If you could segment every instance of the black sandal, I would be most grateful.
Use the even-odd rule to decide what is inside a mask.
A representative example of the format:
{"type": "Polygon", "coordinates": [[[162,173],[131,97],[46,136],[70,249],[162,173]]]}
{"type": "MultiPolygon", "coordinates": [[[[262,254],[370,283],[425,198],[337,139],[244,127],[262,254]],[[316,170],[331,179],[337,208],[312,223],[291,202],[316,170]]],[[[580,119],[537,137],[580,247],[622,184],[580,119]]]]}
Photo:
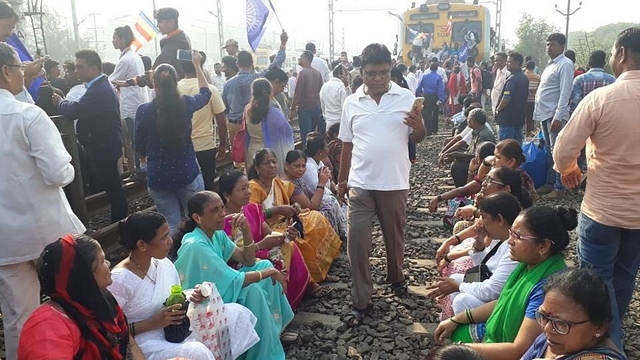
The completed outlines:
{"type": "Polygon", "coordinates": [[[355,327],[361,324],[365,317],[369,313],[373,310],[373,303],[369,303],[365,309],[361,310],[354,307],[349,315],[347,315],[342,319],[348,327],[355,327]]]}
{"type": "Polygon", "coordinates": [[[391,284],[391,290],[395,295],[399,296],[403,296],[407,294],[408,292],[408,287],[405,281],[401,282],[396,282],[391,284]]]}

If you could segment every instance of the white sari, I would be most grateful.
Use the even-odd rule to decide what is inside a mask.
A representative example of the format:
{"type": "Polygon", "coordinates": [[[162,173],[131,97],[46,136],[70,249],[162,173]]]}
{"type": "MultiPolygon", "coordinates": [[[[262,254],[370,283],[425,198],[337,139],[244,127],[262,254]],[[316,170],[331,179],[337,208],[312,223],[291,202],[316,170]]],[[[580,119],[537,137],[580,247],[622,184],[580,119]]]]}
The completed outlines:
{"type": "MultiPolygon", "coordinates": [[[[172,262],[166,258],[161,260],[152,259],[151,265],[144,280],[126,268],[113,268],[112,273],[113,283],[108,288],[122,308],[129,322],[137,322],[147,320],[156,314],[163,308],[163,304],[169,294],[172,285],[180,284],[179,276],[172,262]]],[[[147,360],[164,360],[176,357],[182,357],[190,359],[215,360],[213,353],[203,344],[195,339],[193,334],[181,343],[167,342],[162,328],[135,335],[135,339],[145,356],[147,360]]],[[[243,339],[255,332],[254,328],[256,320],[255,316],[246,308],[237,304],[224,304],[229,323],[228,330],[231,339],[243,339]]],[[[232,340],[231,345],[232,358],[235,359],[247,350],[246,343],[237,344],[232,340]]]]}

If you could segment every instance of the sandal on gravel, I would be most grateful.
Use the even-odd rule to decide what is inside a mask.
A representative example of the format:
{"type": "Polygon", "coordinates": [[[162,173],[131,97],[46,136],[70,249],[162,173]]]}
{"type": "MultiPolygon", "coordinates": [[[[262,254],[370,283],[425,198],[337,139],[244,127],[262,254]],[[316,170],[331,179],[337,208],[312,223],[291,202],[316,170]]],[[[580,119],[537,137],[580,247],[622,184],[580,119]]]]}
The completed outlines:
{"type": "Polygon", "coordinates": [[[355,327],[361,324],[366,316],[373,308],[373,304],[369,303],[365,309],[361,310],[354,307],[348,315],[344,316],[342,320],[345,322],[348,327],[355,327]]]}
{"type": "Polygon", "coordinates": [[[329,286],[319,286],[310,291],[308,291],[308,295],[314,299],[318,299],[324,297],[329,294],[333,292],[335,289],[329,286]]]}
{"type": "Polygon", "coordinates": [[[299,336],[297,333],[289,332],[283,332],[280,337],[281,342],[285,344],[289,344],[294,343],[298,341],[299,336]]]}
{"type": "Polygon", "coordinates": [[[396,282],[391,284],[391,290],[395,295],[399,296],[403,296],[407,294],[408,292],[408,287],[406,283],[407,282],[396,282]]]}

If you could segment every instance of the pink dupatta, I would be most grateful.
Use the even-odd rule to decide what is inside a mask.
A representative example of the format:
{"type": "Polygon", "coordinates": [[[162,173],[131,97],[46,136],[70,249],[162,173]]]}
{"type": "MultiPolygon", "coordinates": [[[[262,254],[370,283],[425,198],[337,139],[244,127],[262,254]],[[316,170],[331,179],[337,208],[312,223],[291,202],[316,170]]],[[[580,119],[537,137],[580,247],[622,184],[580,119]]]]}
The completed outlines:
{"type": "MultiPolygon", "coordinates": [[[[268,260],[272,262],[275,268],[285,271],[288,283],[286,295],[291,307],[295,310],[297,306],[302,299],[311,280],[310,274],[303,257],[295,242],[284,243],[281,247],[269,250],[263,249],[256,253],[257,258],[268,260]]],[[[248,204],[243,207],[243,212],[249,224],[254,241],[258,243],[267,235],[263,233],[262,225],[265,221],[261,204],[248,204]]],[[[231,237],[231,219],[226,219],[224,231],[231,237]]]]}

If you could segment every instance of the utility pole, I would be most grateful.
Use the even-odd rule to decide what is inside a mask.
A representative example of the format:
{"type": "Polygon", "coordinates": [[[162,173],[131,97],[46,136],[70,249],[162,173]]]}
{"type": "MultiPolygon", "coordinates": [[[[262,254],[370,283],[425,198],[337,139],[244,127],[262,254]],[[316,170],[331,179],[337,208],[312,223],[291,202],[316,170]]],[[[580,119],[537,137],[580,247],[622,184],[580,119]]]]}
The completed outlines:
{"type": "Polygon", "coordinates": [[[73,27],[73,32],[74,38],[76,45],[76,50],[80,50],[81,46],[80,41],[79,30],[77,14],[76,4],[76,0],[71,0],[72,21],[73,27]]]}
{"type": "Polygon", "coordinates": [[[221,60],[224,56],[224,53],[222,47],[224,44],[223,21],[222,4],[222,0],[216,0],[216,8],[217,16],[216,14],[218,25],[218,29],[220,48],[220,52],[221,60]]]}
{"type": "Polygon", "coordinates": [[[582,1],[580,1],[578,6],[575,10],[571,11],[571,0],[567,0],[567,9],[566,13],[564,13],[558,9],[558,5],[556,3],[555,6],[556,11],[566,18],[566,27],[565,34],[567,46],[568,48],[569,32],[569,27],[570,17],[576,13],[577,11],[581,9],[582,1]]]}
{"type": "Polygon", "coordinates": [[[329,14],[329,51],[330,61],[334,61],[335,51],[334,28],[334,17],[335,13],[334,8],[334,0],[328,0],[329,14]]]}
{"type": "Polygon", "coordinates": [[[498,52],[502,51],[502,47],[501,28],[502,4],[502,0],[496,0],[496,28],[495,30],[496,34],[496,38],[497,50],[498,52]]]}
{"type": "Polygon", "coordinates": [[[98,34],[97,29],[96,17],[96,13],[95,12],[92,14],[93,18],[94,37],[95,43],[95,51],[98,52],[99,52],[98,34]]]}

